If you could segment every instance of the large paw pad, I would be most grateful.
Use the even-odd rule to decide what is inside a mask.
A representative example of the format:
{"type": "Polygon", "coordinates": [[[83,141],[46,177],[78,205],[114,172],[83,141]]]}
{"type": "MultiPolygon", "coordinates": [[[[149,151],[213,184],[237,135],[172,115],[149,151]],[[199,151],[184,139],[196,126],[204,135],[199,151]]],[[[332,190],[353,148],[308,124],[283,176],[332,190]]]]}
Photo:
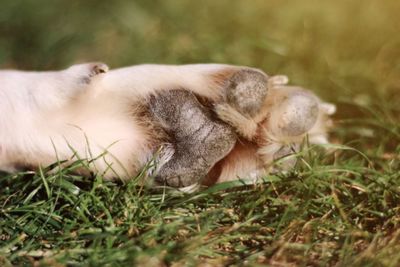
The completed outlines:
{"type": "Polygon", "coordinates": [[[176,187],[186,187],[200,182],[206,176],[208,172],[217,162],[228,154],[233,147],[236,141],[236,136],[231,126],[214,119],[211,115],[209,111],[204,108],[192,93],[182,90],[171,90],[159,93],[151,98],[149,105],[150,111],[155,118],[166,130],[169,133],[174,150],[173,155],[159,170],[155,180],[158,184],[176,187]]]}

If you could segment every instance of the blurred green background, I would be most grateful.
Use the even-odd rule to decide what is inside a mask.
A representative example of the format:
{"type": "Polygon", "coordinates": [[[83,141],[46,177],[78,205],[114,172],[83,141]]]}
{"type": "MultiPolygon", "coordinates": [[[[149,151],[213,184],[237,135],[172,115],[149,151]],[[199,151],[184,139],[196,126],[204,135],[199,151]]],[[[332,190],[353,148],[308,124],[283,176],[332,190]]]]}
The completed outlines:
{"type": "MultiPolygon", "coordinates": [[[[372,124],[391,125],[389,131],[398,133],[399,116],[400,62],[400,0],[321,1],[317,0],[294,1],[234,0],[205,0],[199,1],[177,0],[132,1],[124,0],[107,1],[91,0],[80,1],[70,0],[2,0],[0,11],[0,68],[12,68],[41,70],[62,68],[75,63],[87,61],[104,61],[113,68],[142,63],[176,64],[214,62],[253,66],[261,68],[270,74],[287,74],[292,82],[314,90],[325,99],[340,105],[338,118],[345,119],[376,117],[372,124]]],[[[372,137],[371,131],[358,128],[354,130],[352,121],[346,130],[347,141],[357,137],[372,137]],[[357,136],[350,135],[353,131],[357,136]]]]}
{"type": "Polygon", "coordinates": [[[316,1],[210,0],[195,1],[181,0],[128,1],[124,0],[107,1],[91,0],[80,1],[70,0],[2,0],[0,11],[0,68],[43,69],[61,68],[77,62],[99,60],[103,61],[114,67],[144,63],[167,63],[176,64],[206,62],[220,62],[260,67],[268,73],[283,73],[289,75],[292,82],[311,87],[332,100],[343,95],[399,89],[400,77],[400,1],[395,0],[331,1],[316,1]]]}

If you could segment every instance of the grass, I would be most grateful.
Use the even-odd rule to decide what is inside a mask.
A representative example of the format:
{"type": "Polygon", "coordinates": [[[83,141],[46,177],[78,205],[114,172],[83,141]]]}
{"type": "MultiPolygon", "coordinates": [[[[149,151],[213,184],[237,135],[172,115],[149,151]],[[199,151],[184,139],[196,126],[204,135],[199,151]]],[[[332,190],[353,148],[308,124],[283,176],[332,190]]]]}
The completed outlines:
{"type": "Polygon", "coordinates": [[[228,265],[269,266],[400,266],[400,260],[400,106],[400,54],[399,19],[400,3],[394,0],[378,1],[251,1],[183,1],[84,1],[78,2],[41,0],[35,1],[5,0],[0,11],[0,63],[2,67],[45,69],[61,68],[76,61],[102,60],[114,67],[145,62],[169,63],[222,62],[260,67],[269,73],[286,73],[293,82],[312,89],[325,99],[339,105],[332,136],[336,144],[329,153],[318,147],[305,147],[293,172],[268,176],[255,186],[241,181],[220,184],[196,193],[187,194],[171,189],[154,189],[140,186],[140,176],[127,183],[104,181],[99,175],[87,180],[70,172],[76,166],[53,172],[45,169],[37,173],[1,174],[0,179],[0,266],[24,265],[29,266],[223,266],[228,265]]]}

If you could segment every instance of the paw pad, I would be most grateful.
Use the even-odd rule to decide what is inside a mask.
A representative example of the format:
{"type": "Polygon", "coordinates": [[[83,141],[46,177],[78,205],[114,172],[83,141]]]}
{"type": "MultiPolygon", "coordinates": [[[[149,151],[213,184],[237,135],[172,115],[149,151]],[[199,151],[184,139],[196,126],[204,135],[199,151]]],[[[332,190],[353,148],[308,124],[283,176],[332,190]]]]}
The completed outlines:
{"type": "Polygon", "coordinates": [[[228,104],[229,104],[243,114],[251,117],[255,116],[261,108],[267,95],[268,91],[268,78],[265,74],[260,71],[255,70],[251,69],[243,69],[233,74],[231,78],[227,80],[226,89],[226,100],[228,104]]]}

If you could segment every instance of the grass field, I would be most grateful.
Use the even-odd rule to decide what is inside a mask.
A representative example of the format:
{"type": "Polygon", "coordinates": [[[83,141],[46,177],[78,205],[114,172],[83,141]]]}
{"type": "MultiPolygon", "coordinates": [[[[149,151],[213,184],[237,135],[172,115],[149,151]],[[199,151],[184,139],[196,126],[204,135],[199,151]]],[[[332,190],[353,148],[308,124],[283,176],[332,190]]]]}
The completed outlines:
{"type": "Polygon", "coordinates": [[[256,186],[239,181],[217,185],[194,194],[185,194],[172,189],[156,190],[139,186],[140,176],[127,183],[107,182],[100,177],[87,179],[74,175],[67,169],[50,174],[47,169],[37,173],[4,174],[0,176],[0,266],[229,266],[400,266],[400,2],[396,0],[330,1],[255,1],[236,0],[98,1],[3,0],[0,9],[0,68],[43,69],[61,68],[80,61],[102,60],[113,67],[149,62],[178,64],[198,62],[219,62],[260,67],[268,73],[288,75],[293,83],[312,89],[324,99],[337,104],[338,109],[332,134],[334,152],[329,153],[318,147],[307,147],[300,153],[297,167],[292,173],[268,176],[256,186]]]}

